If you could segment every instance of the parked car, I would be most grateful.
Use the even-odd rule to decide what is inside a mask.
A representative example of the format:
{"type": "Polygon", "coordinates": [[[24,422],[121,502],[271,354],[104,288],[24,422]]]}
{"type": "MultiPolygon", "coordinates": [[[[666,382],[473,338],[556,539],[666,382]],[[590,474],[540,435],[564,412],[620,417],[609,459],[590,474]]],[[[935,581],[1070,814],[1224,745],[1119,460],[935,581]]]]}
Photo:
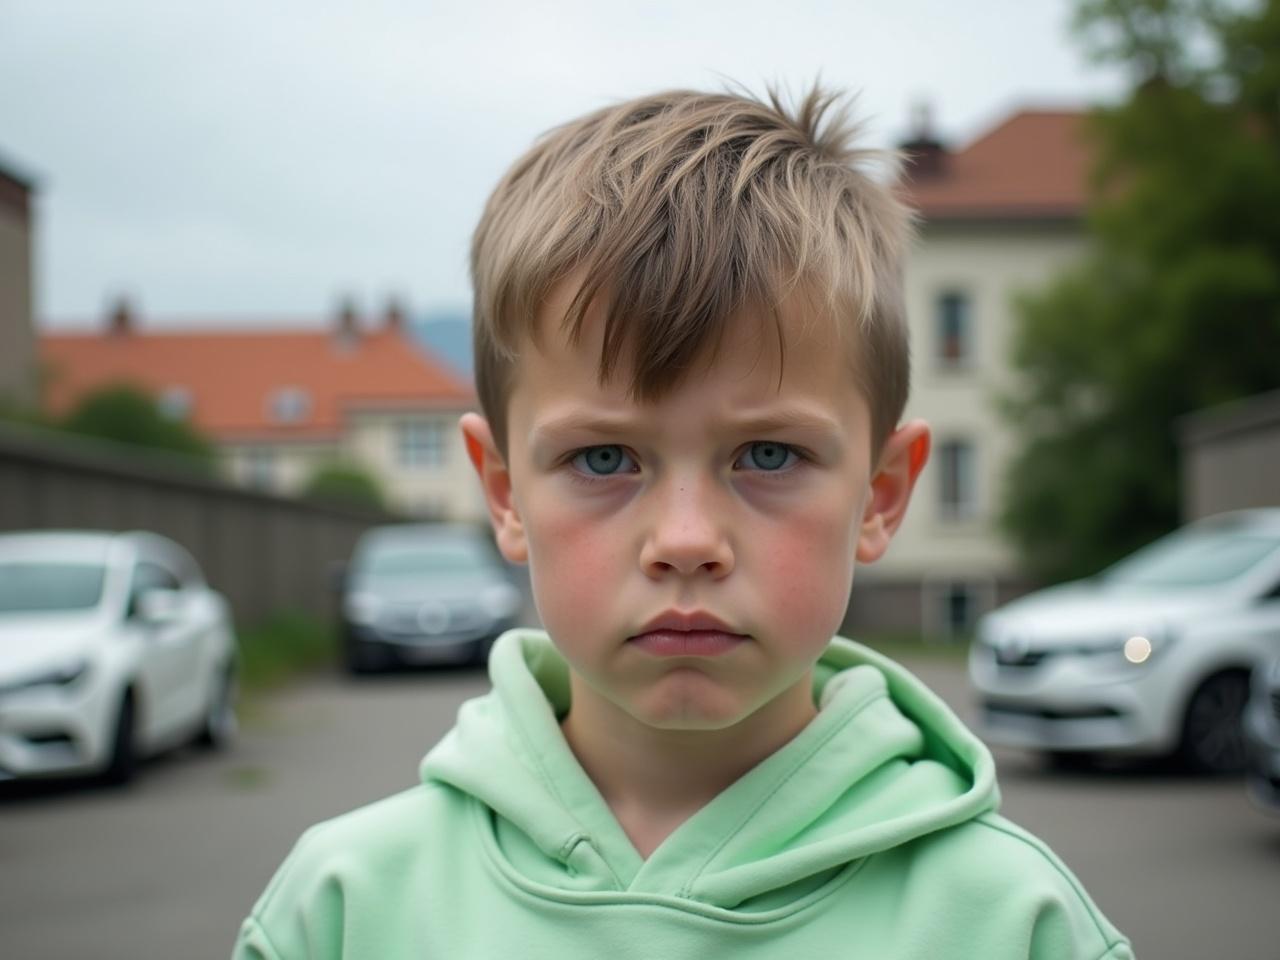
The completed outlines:
{"type": "Polygon", "coordinates": [[[43,531],[0,535],[0,779],[98,773],[119,784],[132,779],[140,759],[192,739],[212,747],[223,746],[235,733],[235,644],[227,602],[207,585],[195,560],[175,542],[150,533],[43,531]]]}
{"type": "Polygon", "coordinates": [[[1060,758],[1101,753],[1136,754],[1178,754],[1191,767],[1208,772],[1239,772],[1246,761],[1242,722],[1253,667],[1280,652],[1280,509],[1260,509],[1223,514],[1193,523],[1143,548],[1094,577],[1032,593],[981,618],[969,661],[970,678],[980,697],[982,733],[993,743],[1030,748],[1060,758]]]}
{"type": "Polygon", "coordinates": [[[1252,695],[1245,712],[1245,731],[1248,748],[1248,781],[1249,793],[1260,806],[1280,813],[1280,655],[1255,670],[1252,695]]]}
{"type": "Polygon", "coordinates": [[[341,622],[344,662],[349,672],[360,673],[383,669],[397,664],[484,663],[495,637],[516,623],[523,597],[487,532],[472,527],[437,524],[403,524],[375,528],[360,539],[342,579],[341,622]]]}

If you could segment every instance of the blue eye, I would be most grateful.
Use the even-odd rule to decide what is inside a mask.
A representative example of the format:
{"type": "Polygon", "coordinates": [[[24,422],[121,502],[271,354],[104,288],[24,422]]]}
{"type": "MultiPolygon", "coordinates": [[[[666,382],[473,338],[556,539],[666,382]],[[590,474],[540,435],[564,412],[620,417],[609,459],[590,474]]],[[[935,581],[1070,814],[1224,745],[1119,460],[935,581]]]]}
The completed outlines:
{"type": "Polygon", "coordinates": [[[776,472],[792,464],[791,458],[798,458],[793,448],[786,444],[769,441],[761,441],[750,444],[742,459],[749,462],[756,469],[767,472],[776,472]]]}
{"type": "Polygon", "coordinates": [[[571,460],[572,465],[588,475],[606,476],[629,471],[624,469],[624,464],[631,463],[630,458],[620,445],[602,445],[582,449],[571,460]]]}

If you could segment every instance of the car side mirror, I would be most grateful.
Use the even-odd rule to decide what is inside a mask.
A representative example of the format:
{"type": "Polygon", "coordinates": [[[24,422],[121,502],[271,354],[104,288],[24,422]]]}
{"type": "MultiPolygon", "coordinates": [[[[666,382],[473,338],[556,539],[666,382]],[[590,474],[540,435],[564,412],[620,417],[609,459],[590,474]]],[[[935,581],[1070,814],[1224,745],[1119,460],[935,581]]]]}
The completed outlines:
{"type": "Polygon", "coordinates": [[[143,622],[155,625],[172,622],[180,618],[182,598],[178,591],[165,589],[152,589],[140,594],[137,606],[139,616],[143,622]]]}

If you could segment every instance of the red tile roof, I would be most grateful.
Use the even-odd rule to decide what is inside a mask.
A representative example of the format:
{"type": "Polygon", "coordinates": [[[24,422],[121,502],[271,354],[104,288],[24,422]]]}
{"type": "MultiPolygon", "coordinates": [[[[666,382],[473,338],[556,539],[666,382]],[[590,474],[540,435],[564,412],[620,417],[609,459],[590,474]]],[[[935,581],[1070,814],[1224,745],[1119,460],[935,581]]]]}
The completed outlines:
{"type": "Polygon", "coordinates": [[[922,213],[925,222],[944,220],[986,220],[1078,218],[1085,210],[1091,152],[1083,137],[1085,112],[1068,110],[1028,110],[1017,113],[964,148],[944,155],[936,173],[906,167],[906,199],[922,213]]]}
{"type": "Polygon", "coordinates": [[[217,440],[330,440],[341,436],[345,409],[412,409],[467,406],[475,400],[472,386],[397,330],[387,329],[363,333],[346,347],[332,331],[284,332],[200,332],[54,333],[40,335],[40,358],[49,375],[44,397],[46,410],[56,415],[67,411],[85,392],[110,383],[129,381],[158,395],[169,387],[183,387],[191,393],[191,423],[217,440]],[[283,387],[298,387],[309,395],[309,412],[296,423],[282,423],[271,416],[271,397],[283,387]]]}

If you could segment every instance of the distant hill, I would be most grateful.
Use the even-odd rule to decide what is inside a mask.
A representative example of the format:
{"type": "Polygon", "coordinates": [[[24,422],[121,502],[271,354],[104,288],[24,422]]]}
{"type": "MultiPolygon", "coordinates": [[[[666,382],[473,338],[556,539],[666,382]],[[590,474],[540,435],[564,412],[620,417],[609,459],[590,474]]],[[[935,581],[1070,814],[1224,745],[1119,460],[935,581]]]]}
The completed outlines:
{"type": "Polygon", "coordinates": [[[468,313],[462,309],[452,310],[437,310],[421,315],[409,324],[409,329],[415,340],[434,355],[443,360],[451,367],[469,379],[473,378],[473,367],[471,326],[468,313]]]}

